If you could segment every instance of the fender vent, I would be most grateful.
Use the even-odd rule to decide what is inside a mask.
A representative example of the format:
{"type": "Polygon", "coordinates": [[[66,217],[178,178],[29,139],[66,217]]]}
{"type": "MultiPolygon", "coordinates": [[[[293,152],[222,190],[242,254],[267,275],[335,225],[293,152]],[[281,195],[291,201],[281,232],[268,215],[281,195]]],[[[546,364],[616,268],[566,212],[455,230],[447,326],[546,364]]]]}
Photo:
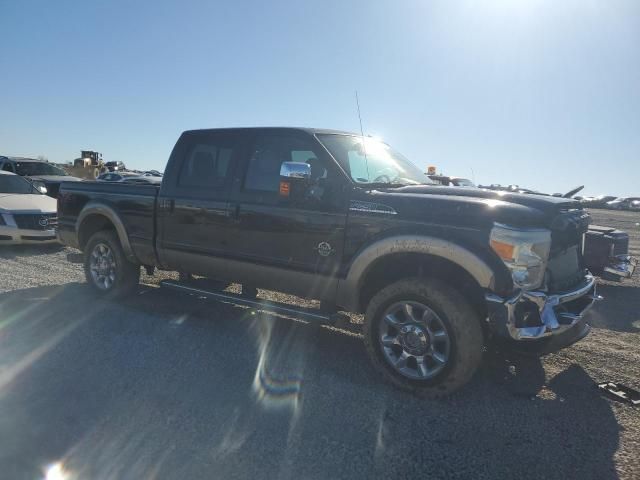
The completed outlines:
{"type": "Polygon", "coordinates": [[[350,202],[350,206],[349,210],[352,211],[366,213],[372,213],[393,215],[397,214],[396,210],[389,206],[383,204],[371,202],[359,201],[353,200],[350,202]]]}

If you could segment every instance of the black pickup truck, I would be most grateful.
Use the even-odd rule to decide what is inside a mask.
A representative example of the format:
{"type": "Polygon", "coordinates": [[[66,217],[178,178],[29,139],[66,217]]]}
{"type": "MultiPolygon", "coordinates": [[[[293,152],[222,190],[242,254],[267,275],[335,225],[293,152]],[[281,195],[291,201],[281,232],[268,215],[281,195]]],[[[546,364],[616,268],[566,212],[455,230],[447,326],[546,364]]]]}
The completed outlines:
{"type": "Polygon", "coordinates": [[[59,240],[83,251],[87,282],[104,295],[121,295],[136,289],[141,266],[203,276],[216,281],[240,283],[248,293],[259,287],[321,300],[319,312],[274,305],[241,295],[199,290],[179,281],[165,285],[186,292],[205,293],[225,301],[247,302],[261,308],[298,313],[309,318],[331,318],[331,311],[365,313],[364,341],[375,368],[394,385],[430,396],[446,394],[467,383],[480,364],[484,345],[495,339],[531,353],[547,353],[574,343],[590,332],[583,313],[597,300],[595,278],[584,268],[581,246],[590,218],[576,200],[435,185],[423,172],[382,141],[345,132],[300,128],[250,128],[184,131],[172,151],[160,187],[90,182],[63,183],[58,198],[59,240]]]}

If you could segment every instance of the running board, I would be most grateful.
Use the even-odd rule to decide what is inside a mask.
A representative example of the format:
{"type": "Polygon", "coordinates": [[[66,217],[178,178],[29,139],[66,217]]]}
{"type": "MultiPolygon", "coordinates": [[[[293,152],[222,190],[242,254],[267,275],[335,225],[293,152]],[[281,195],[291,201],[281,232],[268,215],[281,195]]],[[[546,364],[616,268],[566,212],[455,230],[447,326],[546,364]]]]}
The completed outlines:
{"type": "Polygon", "coordinates": [[[300,318],[305,320],[332,324],[336,322],[336,314],[320,313],[318,309],[302,307],[296,307],[291,305],[263,300],[246,298],[240,295],[226,292],[222,292],[210,291],[186,285],[173,280],[164,280],[160,282],[160,286],[166,288],[179,292],[198,296],[227,303],[249,307],[256,310],[265,311],[300,318]]]}

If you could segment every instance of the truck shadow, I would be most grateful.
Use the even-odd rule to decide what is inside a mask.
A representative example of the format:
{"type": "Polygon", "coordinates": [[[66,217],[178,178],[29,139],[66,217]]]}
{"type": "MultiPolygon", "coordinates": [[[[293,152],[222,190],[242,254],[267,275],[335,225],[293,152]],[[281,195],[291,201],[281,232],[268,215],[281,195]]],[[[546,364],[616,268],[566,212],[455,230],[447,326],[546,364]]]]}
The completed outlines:
{"type": "Polygon", "coordinates": [[[589,375],[575,364],[547,380],[540,360],[513,359],[491,353],[469,387],[445,400],[422,400],[384,384],[370,366],[360,337],[352,332],[287,320],[225,304],[206,302],[143,286],[135,297],[122,302],[99,301],[83,284],[70,284],[59,287],[40,287],[0,294],[0,469],[7,478],[38,478],[51,463],[81,478],[250,478],[388,478],[456,477],[519,478],[617,478],[612,459],[619,445],[620,428],[608,401],[599,396],[589,375]]]}
{"type": "Polygon", "coordinates": [[[8,245],[0,246],[0,259],[13,259],[21,257],[39,255],[46,255],[63,250],[65,247],[59,244],[44,244],[42,245],[8,245]]]}
{"type": "Polygon", "coordinates": [[[596,305],[591,314],[590,321],[594,327],[608,329],[614,331],[635,333],[640,332],[640,287],[636,286],[623,284],[619,285],[603,284],[598,286],[598,293],[604,297],[605,301],[596,305]]]}

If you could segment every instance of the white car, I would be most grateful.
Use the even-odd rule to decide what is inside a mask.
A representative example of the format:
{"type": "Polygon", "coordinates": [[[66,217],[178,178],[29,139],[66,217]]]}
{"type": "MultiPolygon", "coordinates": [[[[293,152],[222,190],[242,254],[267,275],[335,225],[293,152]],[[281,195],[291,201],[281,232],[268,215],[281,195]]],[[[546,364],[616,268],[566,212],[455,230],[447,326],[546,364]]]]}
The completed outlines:
{"type": "Polygon", "coordinates": [[[20,176],[9,172],[0,171],[0,245],[11,244],[41,244],[57,242],[55,228],[57,224],[57,204],[56,200],[43,194],[27,180],[20,176]]]}

